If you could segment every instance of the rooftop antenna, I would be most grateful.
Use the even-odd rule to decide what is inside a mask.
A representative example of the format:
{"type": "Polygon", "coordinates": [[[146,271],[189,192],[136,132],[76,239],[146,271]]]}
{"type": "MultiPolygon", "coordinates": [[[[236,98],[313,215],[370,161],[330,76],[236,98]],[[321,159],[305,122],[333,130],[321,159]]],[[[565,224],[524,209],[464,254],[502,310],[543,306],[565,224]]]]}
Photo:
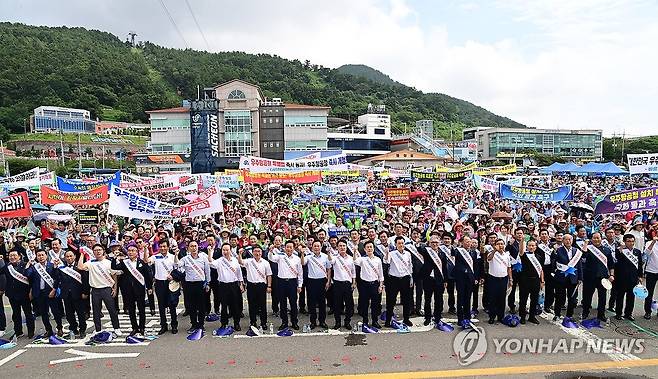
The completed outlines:
{"type": "Polygon", "coordinates": [[[134,47],[135,47],[135,38],[137,35],[138,34],[134,31],[129,31],[128,36],[130,40],[131,45],[134,47]]]}

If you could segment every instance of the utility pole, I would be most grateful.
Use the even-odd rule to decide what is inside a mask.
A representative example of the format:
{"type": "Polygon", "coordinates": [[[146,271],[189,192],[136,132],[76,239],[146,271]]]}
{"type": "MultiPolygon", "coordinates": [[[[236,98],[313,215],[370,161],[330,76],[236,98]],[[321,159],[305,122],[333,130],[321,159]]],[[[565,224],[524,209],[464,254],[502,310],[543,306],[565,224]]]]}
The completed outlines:
{"type": "Polygon", "coordinates": [[[624,156],[625,144],[625,130],[624,128],[622,135],[621,155],[621,162],[623,163],[625,160],[624,156]]]}
{"type": "Polygon", "coordinates": [[[102,147],[102,168],[105,169],[105,148],[103,144],[102,147]]]}
{"type": "Polygon", "coordinates": [[[81,136],[79,132],[78,135],[78,158],[79,168],[78,166],[79,172],[79,176],[82,177],[82,164],[81,145],[81,136]]]}
{"type": "Polygon", "coordinates": [[[61,158],[61,162],[62,166],[65,166],[64,156],[63,141],[63,130],[61,126],[60,128],[60,144],[61,158]]]}

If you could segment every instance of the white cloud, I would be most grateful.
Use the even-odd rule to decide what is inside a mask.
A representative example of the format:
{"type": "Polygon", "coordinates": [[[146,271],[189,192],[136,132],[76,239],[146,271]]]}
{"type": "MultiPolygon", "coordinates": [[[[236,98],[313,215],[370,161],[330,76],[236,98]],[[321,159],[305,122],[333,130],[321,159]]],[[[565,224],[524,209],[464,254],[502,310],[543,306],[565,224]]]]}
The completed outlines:
{"type": "MultiPolygon", "coordinates": [[[[189,0],[213,50],[274,54],[334,67],[347,63],[363,63],[381,70],[397,80],[425,91],[440,92],[464,99],[530,126],[572,128],[602,128],[608,135],[623,130],[634,135],[655,133],[658,92],[658,51],[654,46],[658,36],[658,27],[651,18],[658,8],[652,0],[561,0],[549,1],[500,0],[496,6],[509,17],[510,29],[532,30],[531,34],[512,35],[493,43],[485,43],[487,35],[457,44],[449,41],[450,31],[438,18],[431,27],[420,27],[424,15],[404,0],[336,0],[329,2],[298,0],[267,2],[251,0],[237,1],[189,0]]],[[[184,47],[157,1],[143,2],[115,1],[102,6],[102,12],[85,0],[70,0],[68,9],[44,0],[28,0],[25,6],[0,5],[0,14],[8,20],[51,25],[80,25],[110,31],[123,38],[128,30],[137,30],[141,38],[167,46],[184,47]]],[[[202,49],[206,46],[183,2],[164,0],[191,48],[202,49]]],[[[472,9],[467,2],[460,6],[472,9]]]]}

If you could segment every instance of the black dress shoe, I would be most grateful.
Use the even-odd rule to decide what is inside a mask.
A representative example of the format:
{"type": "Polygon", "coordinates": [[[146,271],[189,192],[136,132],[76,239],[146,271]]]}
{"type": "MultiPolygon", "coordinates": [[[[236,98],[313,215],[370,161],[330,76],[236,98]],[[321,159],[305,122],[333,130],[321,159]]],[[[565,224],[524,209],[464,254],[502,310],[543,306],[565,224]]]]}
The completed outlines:
{"type": "Polygon", "coordinates": [[[451,314],[456,314],[456,308],[449,308],[448,313],[451,314]]]}
{"type": "Polygon", "coordinates": [[[558,321],[560,318],[560,316],[556,315],[553,317],[553,321],[558,321]]]}
{"type": "Polygon", "coordinates": [[[189,315],[189,312],[186,310],[184,310],[184,312],[182,314],[183,318],[184,317],[189,315]]]}
{"type": "Polygon", "coordinates": [[[150,314],[151,316],[155,316],[155,310],[151,310],[150,314]]]}
{"type": "Polygon", "coordinates": [[[279,326],[278,330],[281,331],[289,327],[287,326],[289,325],[283,324],[279,326]]]}
{"type": "Polygon", "coordinates": [[[292,324],[292,329],[297,330],[301,329],[300,328],[298,324],[297,323],[293,323],[295,324],[292,324]]]}
{"type": "Polygon", "coordinates": [[[374,322],[369,326],[379,329],[380,329],[383,327],[376,321],[374,322]]]}
{"type": "Polygon", "coordinates": [[[171,332],[172,334],[176,334],[178,333],[178,329],[174,327],[172,327],[171,332]]]}
{"type": "Polygon", "coordinates": [[[430,325],[431,321],[431,319],[425,319],[423,325],[426,326],[430,325]]]}
{"type": "Polygon", "coordinates": [[[187,334],[190,334],[194,333],[195,329],[196,331],[197,329],[193,327],[190,327],[187,331],[186,330],[187,334]]]}
{"type": "Polygon", "coordinates": [[[133,329],[129,334],[129,336],[134,336],[139,333],[138,332],[138,331],[133,329]]]}
{"type": "Polygon", "coordinates": [[[324,323],[320,323],[319,326],[324,329],[329,329],[329,328],[327,324],[323,322],[324,323]]]}
{"type": "Polygon", "coordinates": [[[606,309],[611,312],[615,312],[615,311],[614,307],[611,306],[606,309]]]}
{"type": "Polygon", "coordinates": [[[327,313],[328,315],[332,315],[334,314],[334,310],[333,309],[329,309],[327,313]]]}
{"type": "Polygon", "coordinates": [[[599,321],[603,322],[607,322],[608,320],[608,318],[604,316],[600,316],[602,317],[597,317],[599,321]]]}
{"type": "Polygon", "coordinates": [[[308,313],[306,309],[304,308],[300,308],[299,311],[300,314],[306,314],[308,313]]]}
{"type": "Polygon", "coordinates": [[[540,323],[536,318],[532,317],[533,318],[529,318],[528,321],[534,324],[539,325],[540,323]]]}
{"type": "Polygon", "coordinates": [[[33,339],[34,337],[34,331],[30,331],[32,332],[28,332],[28,339],[33,339]]]}
{"type": "Polygon", "coordinates": [[[406,319],[408,320],[404,320],[403,322],[406,326],[410,327],[414,325],[413,324],[410,320],[406,319]]]}
{"type": "Polygon", "coordinates": [[[310,323],[309,328],[312,330],[316,328],[318,326],[314,323],[310,323]]]}
{"type": "Polygon", "coordinates": [[[649,320],[651,319],[651,313],[645,313],[645,315],[643,317],[644,319],[649,320]]]}
{"type": "Polygon", "coordinates": [[[615,319],[620,321],[623,320],[623,317],[619,315],[617,315],[616,314],[615,319]]]}
{"type": "Polygon", "coordinates": [[[520,323],[520,324],[524,325],[526,324],[526,320],[525,318],[521,318],[520,323]]]}
{"type": "Polygon", "coordinates": [[[634,322],[632,321],[635,321],[634,317],[631,315],[627,316],[624,316],[624,319],[634,322]]]}
{"type": "Polygon", "coordinates": [[[347,322],[345,323],[344,324],[344,328],[348,330],[352,330],[352,326],[351,323],[347,322]]]}
{"type": "Polygon", "coordinates": [[[495,324],[495,320],[494,318],[490,318],[488,321],[488,323],[492,325],[495,324]]]}
{"type": "Polygon", "coordinates": [[[339,330],[341,326],[339,323],[336,323],[333,327],[334,330],[339,330]]]}
{"type": "Polygon", "coordinates": [[[157,334],[160,335],[161,335],[167,332],[168,330],[168,328],[166,327],[164,327],[160,329],[157,334]]]}
{"type": "Polygon", "coordinates": [[[240,324],[235,324],[234,326],[234,330],[236,331],[240,331],[242,330],[240,324]]]}

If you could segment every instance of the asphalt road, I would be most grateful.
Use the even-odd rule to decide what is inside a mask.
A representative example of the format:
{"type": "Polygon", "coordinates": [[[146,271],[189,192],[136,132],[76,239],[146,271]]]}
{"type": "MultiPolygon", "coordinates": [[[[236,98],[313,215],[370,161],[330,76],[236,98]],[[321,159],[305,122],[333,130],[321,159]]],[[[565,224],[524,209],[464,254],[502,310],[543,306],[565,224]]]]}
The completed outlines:
{"type": "MultiPolygon", "coordinates": [[[[45,375],[71,378],[144,376],[170,378],[246,377],[356,375],[374,374],[384,377],[448,377],[463,376],[480,377],[488,375],[564,378],[579,377],[658,377],[658,317],[651,320],[638,319],[635,323],[612,320],[603,328],[583,329],[566,329],[543,318],[539,327],[531,324],[512,328],[499,324],[492,326],[482,322],[476,323],[483,328],[487,347],[477,353],[479,359],[466,367],[459,363],[452,344],[460,331],[445,332],[415,325],[409,334],[386,330],[378,334],[350,333],[346,331],[308,334],[297,332],[291,337],[246,337],[243,332],[228,338],[212,337],[212,328],[219,328],[219,322],[206,323],[207,334],[200,341],[187,341],[185,331],[189,326],[189,318],[180,318],[180,331],[178,335],[167,334],[153,341],[137,345],[128,345],[121,339],[106,345],[88,346],[81,342],[62,345],[35,344],[23,337],[14,348],[0,351],[0,372],[3,377],[19,378],[45,375]],[[585,346],[609,339],[641,339],[642,351],[634,350],[629,354],[618,351],[596,352],[582,348],[571,351],[516,352],[512,342],[502,351],[496,352],[496,346],[504,339],[524,337],[551,342],[553,351],[559,341],[577,345],[581,341],[585,346]]],[[[148,316],[147,323],[151,331],[159,330],[158,317],[148,316]]],[[[122,331],[130,330],[127,315],[121,315],[122,331]]],[[[644,314],[637,303],[635,315],[644,314]]],[[[300,326],[307,322],[306,316],[301,315],[300,326]]],[[[270,316],[276,328],[280,320],[270,316]]],[[[243,319],[243,330],[248,321],[243,319]]],[[[11,309],[5,309],[9,318],[11,309]]],[[[328,325],[334,324],[330,316],[328,325]]]]}

